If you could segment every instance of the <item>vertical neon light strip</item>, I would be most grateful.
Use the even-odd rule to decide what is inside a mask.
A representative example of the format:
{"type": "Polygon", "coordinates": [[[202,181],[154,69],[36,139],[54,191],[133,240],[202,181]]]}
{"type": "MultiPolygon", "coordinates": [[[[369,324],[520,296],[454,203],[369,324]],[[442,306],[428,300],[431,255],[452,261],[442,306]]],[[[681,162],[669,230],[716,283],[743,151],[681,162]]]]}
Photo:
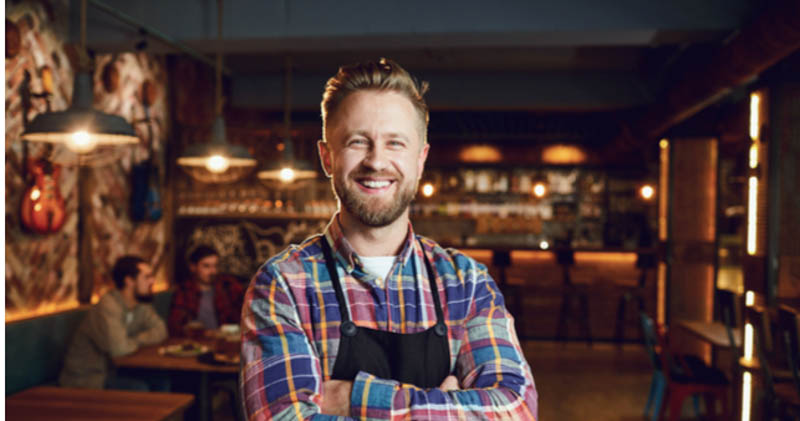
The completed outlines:
{"type": "Polygon", "coordinates": [[[756,244],[757,230],[757,208],[758,186],[758,179],[754,176],[750,176],[748,180],[748,207],[747,230],[747,251],[748,255],[754,255],[756,252],[757,242],[756,244]]]}
{"type": "MultiPolygon", "coordinates": [[[[748,180],[748,204],[747,227],[747,235],[746,250],[749,255],[754,255],[757,250],[757,208],[758,186],[758,179],[755,175],[751,175],[748,180]]],[[[749,134],[753,142],[749,150],[749,168],[754,169],[758,168],[759,156],[760,114],[761,95],[757,92],[753,92],[750,97],[750,117],[749,134]]]]}
{"type": "MultiPolygon", "coordinates": [[[[758,179],[752,174],[748,179],[748,203],[746,252],[753,256],[756,252],[758,179]]],[[[761,95],[755,91],[750,97],[750,119],[749,134],[753,142],[749,150],[749,165],[750,169],[758,168],[759,155],[760,111],[761,95]]],[[[750,421],[751,415],[752,385],[752,374],[748,371],[744,371],[742,379],[742,406],[741,421],[750,421]]],[[[753,354],[753,327],[752,323],[746,323],[744,330],[744,359],[748,361],[752,360],[753,354]]],[[[749,307],[754,305],[755,298],[753,291],[747,291],[745,297],[745,304],[749,307]]]]}
{"type": "Polygon", "coordinates": [[[750,421],[751,405],[751,390],[752,392],[751,384],[752,382],[751,373],[747,371],[743,372],[742,389],[742,414],[741,421],[750,421]]]}
{"type": "MultiPolygon", "coordinates": [[[[668,231],[667,216],[668,212],[669,170],[669,142],[666,138],[659,141],[660,152],[659,159],[660,160],[658,194],[658,235],[659,241],[663,242],[667,240],[668,231]]],[[[656,314],[657,322],[662,324],[666,323],[665,316],[666,278],[667,269],[665,262],[659,262],[657,272],[657,305],[656,314]]]]}

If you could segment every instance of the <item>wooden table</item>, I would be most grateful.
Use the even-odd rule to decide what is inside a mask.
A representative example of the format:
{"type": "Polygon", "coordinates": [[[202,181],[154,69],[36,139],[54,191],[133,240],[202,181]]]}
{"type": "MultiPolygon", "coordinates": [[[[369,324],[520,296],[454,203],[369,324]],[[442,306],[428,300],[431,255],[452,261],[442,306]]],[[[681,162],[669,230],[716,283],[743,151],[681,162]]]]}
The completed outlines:
{"type": "Polygon", "coordinates": [[[181,419],[183,411],[193,402],[194,396],[187,394],[109,390],[83,389],[42,386],[28,389],[6,398],[5,415],[7,420],[34,421],[48,421],[52,420],[67,421],[105,420],[128,421],[158,421],[170,419],[181,419]]]}
{"type": "MultiPolygon", "coordinates": [[[[178,357],[160,353],[159,349],[165,346],[186,343],[186,339],[171,339],[163,344],[141,348],[133,354],[115,359],[114,362],[116,366],[122,368],[189,372],[196,373],[199,377],[197,399],[201,421],[210,421],[212,412],[209,389],[210,375],[215,373],[229,376],[235,379],[239,372],[239,365],[215,364],[208,364],[198,361],[197,357],[178,357]]],[[[197,341],[212,348],[210,341],[197,341]]]]}
{"type": "MultiPolygon", "coordinates": [[[[715,346],[726,347],[730,347],[730,342],[725,325],[718,322],[711,322],[691,320],[678,320],[677,324],[693,335],[715,346]]],[[[740,331],[734,328],[733,333],[735,345],[737,348],[742,346],[742,339],[740,331]]]]}

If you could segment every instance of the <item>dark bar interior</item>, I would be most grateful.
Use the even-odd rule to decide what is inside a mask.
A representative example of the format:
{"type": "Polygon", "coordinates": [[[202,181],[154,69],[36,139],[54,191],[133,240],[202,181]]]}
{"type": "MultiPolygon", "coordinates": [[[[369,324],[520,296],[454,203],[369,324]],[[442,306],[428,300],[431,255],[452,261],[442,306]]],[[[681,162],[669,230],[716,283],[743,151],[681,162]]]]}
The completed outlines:
{"type": "MultiPolygon", "coordinates": [[[[507,349],[490,336],[498,367],[513,360],[526,382],[521,392],[499,381],[478,387],[490,365],[468,372],[480,352],[461,357],[481,340],[453,339],[468,321],[454,321],[451,286],[441,286],[447,320],[404,295],[405,272],[399,276],[399,330],[447,326],[452,374],[460,391],[497,388],[503,395],[480,395],[483,414],[441,385],[444,401],[464,412],[441,412],[441,417],[608,421],[710,419],[751,421],[800,418],[800,386],[797,312],[800,308],[800,2],[793,0],[704,2],[620,1],[501,2],[229,1],[18,0],[6,2],[5,227],[5,413],[7,419],[258,420],[323,413],[339,346],[326,331],[345,332],[347,310],[354,325],[392,331],[394,303],[375,297],[374,313],[386,305],[386,319],[362,320],[357,293],[345,291],[347,305],[327,286],[292,290],[302,277],[338,285],[323,257],[302,262],[265,289],[265,272],[317,244],[314,236],[325,232],[348,273],[338,231],[359,257],[387,257],[360,252],[348,219],[354,212],[339,202],[335,180],[346,155],[330,139],[342,123],[319,110],[327,81],[344,65],[388,58],[410,76],[430,88],[424,94],[428,121],[420,145],[430,145],[406,214],[413,233],[429,239],[438,280],[484,278],[503,317],[486,326],[510,325],[507,349]],[[286,358],[286,378],[275,379],[264,352],[289,349],[305,343],[316,362],[307,374],[298,357],[286,358]],[[274,338],[260,330],[286,306],[298,318],[274,326],[274,338]],[[100,319],[113,312],[124,330],[117,339],[96,339],[115,329],[100,319]],[[499,410],[485,396],[518,397],[499,410]],[[293,404],[276,405],[285,380],[293,404]],[[258,398],[251,395],[254,373],[261,375],[258,398]],[[78,121],[92,121],[95,129],[75,128],[78,121]]],[[[356,376],[348,407],[354,419],[425,418],[413,403],[383,411],[356,376]]],[[[399,405],[418,382],[392,394],[391,405],[399,405]]],[[[370,179],[359,187],[373,193],[384,180],[370,179]]],[[[346,290],[361,279],[349,273],[341,281],[346,290]]],[[[391,265],[386,267],[386,298],[391,296],[391,265]]],[[[371,388],[386,387],[378,374],[371,388]]]]}

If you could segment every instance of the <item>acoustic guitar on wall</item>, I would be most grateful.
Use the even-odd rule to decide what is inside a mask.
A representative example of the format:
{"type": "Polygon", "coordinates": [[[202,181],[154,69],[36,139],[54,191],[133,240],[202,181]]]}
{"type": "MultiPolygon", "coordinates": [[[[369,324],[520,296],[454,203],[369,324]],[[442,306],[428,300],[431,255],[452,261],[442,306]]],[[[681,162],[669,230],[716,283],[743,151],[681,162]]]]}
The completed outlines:
{"type": "Polygon", "coordinates": [[[29,171],[34,177],[34,183],[26,190],[21,203],[21,219],[24,227],[33,232],[40,234],[51,234],[59,231],[66,220],[66,213],[64,200],[58,187],[58,183],[61,167],[44,158],[39,159],[29,161],[29,171]]]}

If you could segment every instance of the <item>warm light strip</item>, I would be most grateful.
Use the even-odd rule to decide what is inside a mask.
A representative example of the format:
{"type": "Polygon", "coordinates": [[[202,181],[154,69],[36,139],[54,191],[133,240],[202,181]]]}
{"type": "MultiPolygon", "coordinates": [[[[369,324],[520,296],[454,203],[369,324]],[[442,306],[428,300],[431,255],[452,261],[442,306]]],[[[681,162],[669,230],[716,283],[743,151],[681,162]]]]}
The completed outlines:
{"type": "Polygon", "coordinates": [[[756,176],[754,176],[750,176],[748,182],[749,187],[748,194],[748,205],[747,228],[747,251],[748,255],[753,255],[756,253],[757,213],[758,180],[756,176]]]}
{"type": "Polygon", "coordinates": [[[750,136],[752,140],[757,142],[759,140],[760,122],[760,94],[755,92],[751,93],[750,100],[750,123],[749,130],[750,136]]]}
{"type": "Polygon", "coordinates": [[[667,201],[669,166],[669,142],[667,139],[663,139],[659,142],[660,150],[660,156],[659,187],[659,203],[658,207],[659,211],[658,220],[658,235],[660,241],[666,241],[667,237],[667,201]]]}
{"type": "Polygon", "coordinates": [[[743,372],[742,391],[742,414],[741,421],[750,421],[751,405],[751,395],[752,389],[751,384],[752,380],[750,372],[743,372]]]}
{"type": "Polygon", "coordinates": [[[754,291],[747,291],[745,294],[745,305],[748,307],[752,307],[755,303],[755,295],[754,291]]]}
{"type": "Polygon", "coordinates": [[[744,359],[748,361],[752,359],[753,355],[753,325],[750,323],[746,323],[744,329],[744,359]]]}
{"type": "Polygon", "coordinates": [[[754,142],[750,147],[749,152],[749,166],[752,170],[753,169],[757,168],[758,164],[759,152],[759,144],[754,142]]]}
{"type": "Polygon", "coordinates": [[[667,268],[665,263],[659,261],[658,268],[657,291],[657,322],[660,324],[665,324],[666,320],[665,317],[665,301],[664,297],[666,296],[666,270],[667,268]]]}

